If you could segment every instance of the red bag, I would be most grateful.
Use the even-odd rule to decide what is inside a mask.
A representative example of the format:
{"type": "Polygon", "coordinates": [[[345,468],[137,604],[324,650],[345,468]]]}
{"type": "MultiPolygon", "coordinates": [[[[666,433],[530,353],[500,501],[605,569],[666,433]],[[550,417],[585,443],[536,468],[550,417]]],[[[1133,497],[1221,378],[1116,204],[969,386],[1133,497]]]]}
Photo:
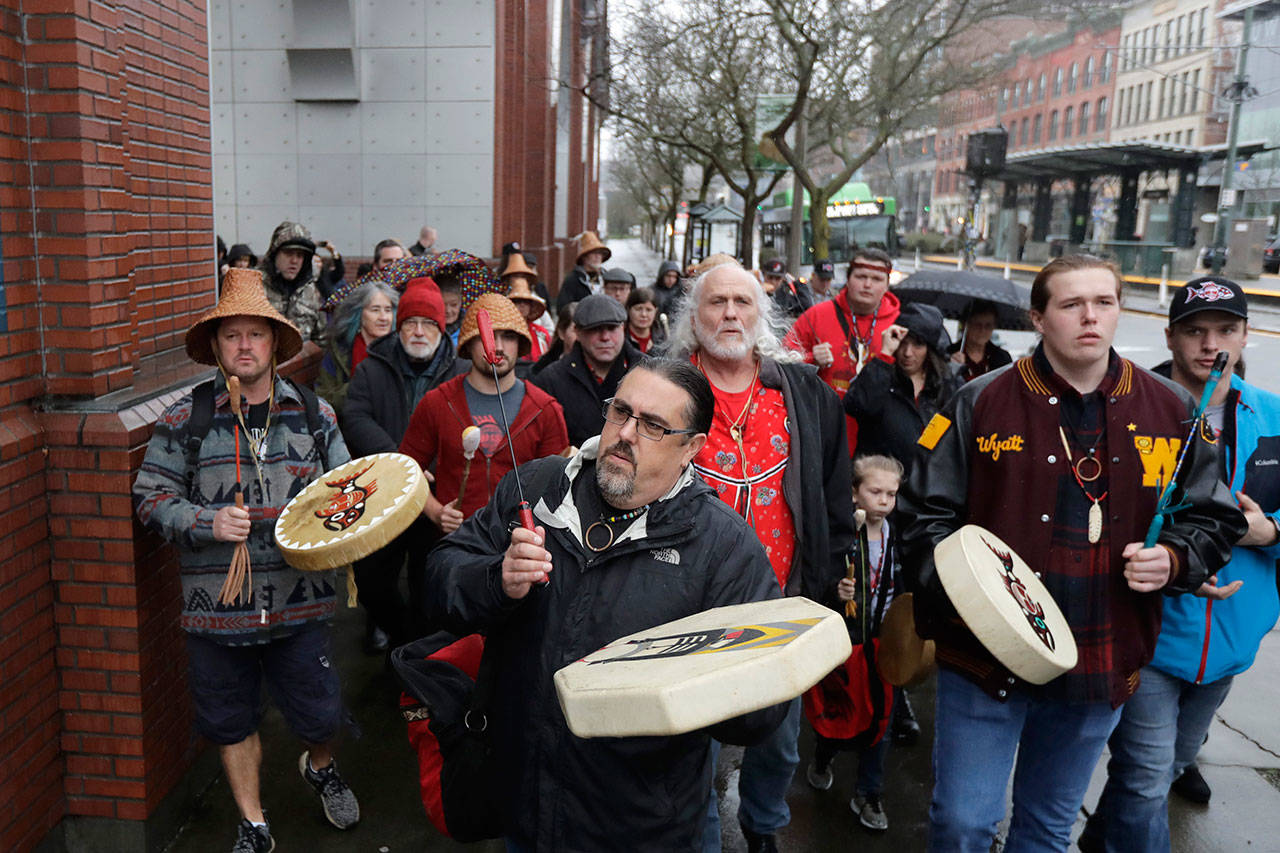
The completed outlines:
{"type": "Polygon", "coordinates": [[[829,739],[857,741],[849,747],[863,748],[874,745],[884,736],[888,721],[886,710],[892,706],[893,687],[880,678],[875,664],[880,642],[878,637],[855,647],[848,659],[803,695],[803,705],[806,717],[817,734],[829,739]]]}
{"type": "MultiPolygon", "coordinates": [[[[850,657],[802,696],[806,717],[817,735],[834,740],[847,741],[846,749],[862,749],[878,743],[885,733],[893,697],[893,687],[881,679],[876,663],[880,645],[878,635],[894,573],[893,542],[883,545],[889,551],[880,558],[884,568],[880,583],[872,590],[866,527],[860,527],[846,564],[851,578],[855,579],[855,601],[858,618],[845,616],[853,647],[850,657]]],[[[843,602],[836,602],[836,606],[843,609],[843,602]]]]}
{"type": "Polygon", "coordinates": [[[464,843],[503,836],[501,815],[492,803],[493,779],[493,751],[489,742],[486,709],[491,683],[480,673],[485,641],[480,634],[459,637],[443,631],[394,650],[391,661],[406,691],[400,696],[400,709],[407,722],[409,742],[418,756],[421,799],[429,819],[440,833],[464,843]]]}

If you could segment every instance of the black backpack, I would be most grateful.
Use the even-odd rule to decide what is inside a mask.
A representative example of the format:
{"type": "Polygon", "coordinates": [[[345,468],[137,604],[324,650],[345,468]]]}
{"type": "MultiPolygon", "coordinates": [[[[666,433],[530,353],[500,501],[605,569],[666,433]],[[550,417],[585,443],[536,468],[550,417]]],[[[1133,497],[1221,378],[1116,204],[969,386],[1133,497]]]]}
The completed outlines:
{"type": "MultiPolygon", "coordinates": [[[[192,410],[185,429],[184,451],[186,467],[186,481],[188,496],[193,484],[201,445],[209,433],[215,408],[215,380],[211,379],[195,386],[192,391],[192,410]]],[[[321,471],[328,471],[327,440],[324,423],[319,412],[319,399],[314,391],[290,379],[286,379],[299,393],[303,401],[307,428],[314,441],[321,464],[321,471]]]]}

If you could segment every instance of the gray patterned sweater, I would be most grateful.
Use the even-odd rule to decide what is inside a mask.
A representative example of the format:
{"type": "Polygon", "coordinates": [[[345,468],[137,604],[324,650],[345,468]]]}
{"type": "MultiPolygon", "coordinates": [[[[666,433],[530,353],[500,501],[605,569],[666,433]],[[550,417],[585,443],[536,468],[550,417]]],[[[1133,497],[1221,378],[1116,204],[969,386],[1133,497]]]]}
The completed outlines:
{"type": "MultiPolygon", "coordinates": [[[[234,544],[214,540],[211,524],[218,509],[234,503],[235,469],[234,421],[224,387],[215,397],[215,410],[207,437],[201,444],[193,476],[188,487],[186,464],[186,428],[193,406],[190,392],[167,409],[158,420],[133,489],[135,508],[142,523],[176,546],[180,553],[183,602],[181,625],[187,631],[229,645],[260,644],[295,631],[302,624],[331,618],[336,604],[334,572],[301,572],[286,565],[274,541],[274,523],[288,501],[326,470],[308,426],[302,397],[292,384],[277,377],[260,485],[248,441],[241,435],[241,475],[252,526],[248,542],[252,569],[252,591],[249,601],[227,607],[216,602],[234,551],[234,544]]],[[[350,459],[331,407],[321,399],[320,414],[327,439],[327,464],[331,469],[350,459]]]]}

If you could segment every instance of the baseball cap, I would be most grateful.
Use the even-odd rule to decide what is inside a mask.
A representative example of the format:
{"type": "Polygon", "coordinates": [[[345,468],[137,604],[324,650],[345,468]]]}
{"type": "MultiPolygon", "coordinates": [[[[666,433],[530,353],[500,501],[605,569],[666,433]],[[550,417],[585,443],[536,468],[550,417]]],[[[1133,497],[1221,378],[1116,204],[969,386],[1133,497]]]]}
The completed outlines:
{"type": "Polygon", "coordinates": [[[819,278],[829,280],[834,279],[835,275],[835,270],[834,263],[827,259],[820,259],[815,262],[814,267],[814,274],[819,278]]]}
{"type": "Polygon", "coordinates": [[[620,303],[612,297],[604,294],[593,294],[581,300],[574,311],[573,320],[574,325],[580,329],[589,329],[607,325],[623,325],[627,319],[626,311],[620,303]]]}
{"type": "Polygon", "coordinates": [[[1205,311],[1219,311],[1248,320],[1248,302],[1242,287],[1234,281],[1220,276],[1204,276],[1186,282],[1185,286],[1174,293],[1169,310],[1169,322],[1170,326],[1194,314],[1205,311]]]}
{"type": "Polygon", "coordinates": [[[771,275],[780,276],[786,274],[786,262],[784,258],[776,257],[765,262],[762,267],[762,272],[766,275],[771,275]]]}

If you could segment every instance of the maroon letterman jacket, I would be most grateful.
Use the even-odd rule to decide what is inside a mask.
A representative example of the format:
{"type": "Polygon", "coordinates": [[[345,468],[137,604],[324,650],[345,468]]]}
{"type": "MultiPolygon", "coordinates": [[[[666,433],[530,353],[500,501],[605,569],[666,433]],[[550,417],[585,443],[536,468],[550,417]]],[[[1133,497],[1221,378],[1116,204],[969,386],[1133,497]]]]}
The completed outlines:
{"type": "MultiPolygon", "coordinates": [[[[968,383],[921,435],[922,455],[898,504],[903,516],[904,578],[916,597],[917,626],[923,636],[936,639],[938,663],[966,677],[1003,702],[1014,689],[1069,702],[1108,701],[1115,708],[1136,690],[1141,667],[1151,660],[1160,626],[1162,595],[1132,592],[1124,578],[1122,552],[1127,543],[1143,541],[1154,513],[1160,486],[1172,475],[1195,406],[1186,390],[1111,353],[1111,364],[1098,392],[1103,411],[1105,482],[1103,537],[1091,546],[1076,519],[1081,499],[1066,459],[1059,430],[1064,398],[1079,394],[1054,372],[1040,350],[1036,355],[968,383]],[[1070,624],[1080,655],[1076,669],[1041,688],[1020,681],[994,659],[959,619],[943,591],[933,563],[933,545],[966,523],[982,525],[1004,540],[1036,571],[1070,624]]],[[[1174,573],[1165,593],[1192,592],[1224,563],[1247,525],[1216,471],[1217,447],[1197,429],[1177,480],[1180,509],[1167,521],[1158,541],[1173,555],[1174,573]]]]}

